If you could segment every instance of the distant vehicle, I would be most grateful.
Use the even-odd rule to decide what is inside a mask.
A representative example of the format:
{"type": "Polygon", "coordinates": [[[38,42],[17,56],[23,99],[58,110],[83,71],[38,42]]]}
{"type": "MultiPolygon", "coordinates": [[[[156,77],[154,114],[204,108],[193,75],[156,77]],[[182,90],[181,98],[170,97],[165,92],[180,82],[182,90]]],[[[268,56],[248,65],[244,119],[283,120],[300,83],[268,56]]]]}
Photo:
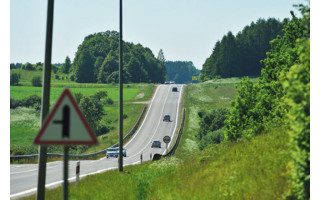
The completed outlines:
{"type": "Polygon", "coordinates": [[[169,84],[169,81],[165,81],[164,84],[169,84]]]}
{"type": "Polygon", "coordinates": [[[118,152],[117,148],[108,148],[106,152],[106,158],[113,157],[117,158],[118,156],[118,152]]]}
{"type": "Polygon", "coordinates": [[[161,148],[161,142],[159,141],[153,141],[151,147],[151,148],[155,148],[156,147],[161,148]]]}
{"type": "Polygon", "coordinates": [[[170,115],[165,115],[163,119],[163,121],[169,121],[170,123],[170,115]]]}
{"type": "Polygon", "coordinates": [[[173,87],[172,90],[172,92],[177,92],[178,91],[177,87],[173,87]]]}
{"type": "MultiPolygon", "coordinates": [[[[126,157],[126,149],[123,148],[123,156],[126,157]]],[[[119,148],[115,148],[117,149],[117,153],[119,154],[119,148]]]]}
{"type": "Polygon", "coordinates": [[[175,84],[175,82],[173,81],[168,82],[171,84],[175,84]]]}

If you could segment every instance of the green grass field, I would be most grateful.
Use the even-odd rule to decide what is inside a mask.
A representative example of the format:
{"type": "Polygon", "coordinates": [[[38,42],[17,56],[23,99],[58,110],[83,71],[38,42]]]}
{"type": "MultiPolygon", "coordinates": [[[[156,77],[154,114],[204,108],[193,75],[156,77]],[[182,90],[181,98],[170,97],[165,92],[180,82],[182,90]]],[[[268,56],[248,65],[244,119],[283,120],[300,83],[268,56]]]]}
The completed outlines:
{"type": "MultiPolygon", "coordinates": [[[[10,89],[10,97],[15,99],[19,99],[20,100],[26,97],[34,94],[40,96],[41,98],[42,91],[42,87],[22,86],[11,86],[10,89]]],[[[111,88],[105,87],[107,88],[68,88],[74,96],[75,93],[81,93],[86,96],[92,95],[100,91],[107,91],[108,95],[113,101],[117,101],[119,98],[119,89],[117,88],[111,88]]],[[[139,92],[139,88],[124,88],[123,96],[123,100],[126,101],[132,100],[136,97],[139,92]]],[[[50,92],[50,101],[51,103],[55,103],[57,101],[61,94],[64,89],[65,88],[59,87],[51,87],[50,92]]]]}
{"type": "MultiPolygon", "coordinates": [[[[10,150],[19,156],[19,153],[28,154],[37,153],[38,147],[32,144],[34,139],[40,129],[40,115],[32,108],[19,107],[15,109],[10,109],[10,150]]],[[[79,92],[87,96],[93,95],[100,90],[107,91],[109,97],[114,101],[114,105],[104,105],[105,114],[102,120],[106,122],[112,129],[109,133],[102,135],[98,137],[99,145],[93,146],[83,153],[90,153],[107,148],[117,142],[118,138],[118,102],[119,94],[117,85],[107,84],[95,84],[85,84],[70,83],[66,85],[73,86],[69,88],[72,94],[79,92]]],[[[133,126],[137,120],[142,110],[145,105],[141,104],[133,104],[130,102],[143,101],[149,99],[154,91],[154,84],[131,84],[124,86],[124,114],[128,116],[124,121],[124,134],[126,134],[133,126]]],[[[10,98],[21,99],[19,100],[34,94],[41,96],[41,87],[23,86],[10,86],[10,98]]],[[[58,84],[58,87],[51,87],[50,102],[52,106],[56,102],[63,90],[62,84],[58,84]]],[[[56,148],[50,148],[57,150],[61,150],[56,148]]]]}

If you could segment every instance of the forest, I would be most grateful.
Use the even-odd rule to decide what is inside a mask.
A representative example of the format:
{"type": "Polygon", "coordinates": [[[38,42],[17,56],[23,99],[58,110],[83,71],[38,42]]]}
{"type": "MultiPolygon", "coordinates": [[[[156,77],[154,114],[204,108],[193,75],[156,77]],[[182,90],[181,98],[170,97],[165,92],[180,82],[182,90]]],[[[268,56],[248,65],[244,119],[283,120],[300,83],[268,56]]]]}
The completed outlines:
{"type": "Polygon", "coordinates": [[[266,52],[270,51],[271,47],[269,41],[277,37],[277,35],[282,35],[281,31],[283,27],[281,22],[273,18],[269,18],[268,20],[260,19],[255,23],[253,21],[250,25],[245,27],[235,37],[230,31],[222,37],[221,41],[217,41],[211,54],[206,60],[201,71],[201,80],[208,80],[213,79],[216,77],[220,77],[224,78],[231,77],[254,76],[259,76],[263,65],[259,61],[266,58],[266,52]]]}

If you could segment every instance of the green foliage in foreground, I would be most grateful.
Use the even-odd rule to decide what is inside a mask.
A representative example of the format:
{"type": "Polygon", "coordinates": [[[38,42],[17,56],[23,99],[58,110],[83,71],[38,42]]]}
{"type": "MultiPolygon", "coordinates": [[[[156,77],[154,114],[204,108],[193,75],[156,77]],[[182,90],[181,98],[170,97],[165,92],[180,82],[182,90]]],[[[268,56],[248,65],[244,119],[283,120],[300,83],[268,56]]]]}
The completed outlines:
{"type": "MultiPolygon", "coordinates": [[[[146,199],[175,199],[179,200],[192,199],[276,199],[281,197],[284,191],[288,190],[288,185],[286,181],[286,164],[289,160],[287,142],[288,138],[286,133],[279,129],[256,137],[251,141],[245,141],[219,145],[209,148],[197,155],[180,159],[173,157],[154,162],[147,162],[142,165],[130,166],[124,168],[124,172],[120,173],[116,170],[90,176],[81,179],[79,187],[75,187],[74,183],[70,184],[69,191],[69,199],[124,199],[128,200],[133,199],[141,200],[146,199]]],[[[46,199],[62,199],[62,187],[46,191],[46,199]]],[[[34,195],[23,199],[35,199],[34,195]]]]}
{"type": "Polygon", "coordinates": [[[285,76],[283,82],[283,86],[286,93],[285,100],[289,110],[288,114],[290,142],[290,147],[292,160],[290,161],[291,183],[293,187],[291,192],[299,199],[310,199],[310,121],[310,39],[299,41],[298,52],[300,56],[300,63],[291,67],[289,71],[285,76]]]}

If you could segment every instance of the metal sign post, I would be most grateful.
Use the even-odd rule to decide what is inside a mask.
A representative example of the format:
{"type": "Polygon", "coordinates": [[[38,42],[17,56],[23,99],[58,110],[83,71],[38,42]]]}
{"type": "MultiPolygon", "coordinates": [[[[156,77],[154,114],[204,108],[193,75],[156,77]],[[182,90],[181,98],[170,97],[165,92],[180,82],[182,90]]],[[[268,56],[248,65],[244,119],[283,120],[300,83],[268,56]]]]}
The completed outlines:
{"type": "MultiPolygon", "coordinates": [[[[53,23],[54,0],[48,0],[47,17],[46,37],[45,54],[45,59],[43,73],[43,86],[42,91],[41,114],[41,125],[43,126],[45,118],[49,112],[50,88],[51,66],[52,43],[53,23]]],[[[45,199],[45,189],[46,171],[47,151],[47,147],[41,145],[39,148],[38,174],[37,191],[37,200],[41,200],[45,199]]]]}
{"type": "Polygon", "coordinates": [[[69,147],[68,146],[64,146],[64,162],[63,166],[64,170],[63,179],[64,179],[63,190],[63,199],[66,200],[68,199],[68,158],[69,156],[68,151],[69,147]]]}
{"type": "Polygon", "coordinates": [[[121,172],[123,171],[123,59],[122,40],[122,0],[119,0],[119,25],[119,150],[118,167],[118,171],[121,172]]]}

